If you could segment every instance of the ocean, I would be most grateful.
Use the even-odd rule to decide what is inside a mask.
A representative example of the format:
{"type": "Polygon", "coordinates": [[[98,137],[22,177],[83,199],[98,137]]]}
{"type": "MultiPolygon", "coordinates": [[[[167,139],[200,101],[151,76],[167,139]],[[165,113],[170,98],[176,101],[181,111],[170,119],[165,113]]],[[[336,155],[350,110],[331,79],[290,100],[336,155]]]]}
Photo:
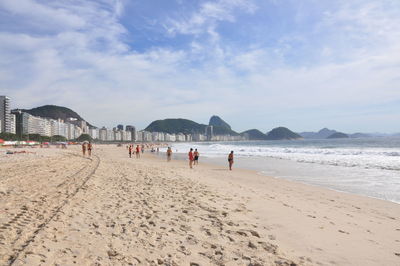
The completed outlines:
{"type": "Polygon", "coordinates": [[[200,153],[200,163],[205,162],[226,165],[228,153],[233,149],[235,156],[235,162],[234,167],[256,170],[265,175],[292,180],[344,192],[367,196],[400,203],[400,137],[382,137],[378,138],[336,139],[310,140],[274,141],[213,142],[185,143],[173,143],[172,147],[175,153],[186,154],[190,148],[197,148],[200,153]]]}

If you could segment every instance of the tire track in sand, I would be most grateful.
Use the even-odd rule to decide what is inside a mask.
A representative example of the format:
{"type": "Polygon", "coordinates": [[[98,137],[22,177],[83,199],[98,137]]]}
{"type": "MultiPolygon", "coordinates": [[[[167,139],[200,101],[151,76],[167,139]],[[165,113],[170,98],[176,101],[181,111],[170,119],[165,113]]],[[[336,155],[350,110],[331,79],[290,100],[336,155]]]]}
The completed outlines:
{"type": "Polygon", "coordinates": [[[40,196],[39,198],[32,201],[33,205],[28,207],[26,205],[22,206],[19,212],[11,219],[0,226],[0,244],[8,249],[0,250],[0,264],[13,265],[16,261],[21,253],[32,243],[37,235],[61,210],[80,190],[86,184],[96,171],[100,163],[100,158],[94,154],[93,158],[87,158],[90,162],[68,177],[61,183],[54,187],[55,189],[48,194],[40,196]],[[3,236],[7,233],[7,237],[3,236]]]}

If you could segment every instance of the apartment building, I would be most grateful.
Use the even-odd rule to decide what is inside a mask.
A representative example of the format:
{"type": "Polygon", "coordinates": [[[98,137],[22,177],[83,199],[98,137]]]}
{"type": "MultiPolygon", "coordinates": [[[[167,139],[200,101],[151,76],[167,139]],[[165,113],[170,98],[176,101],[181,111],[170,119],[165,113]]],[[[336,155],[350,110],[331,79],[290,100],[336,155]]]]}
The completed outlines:
{"type": "Polygon", "coordinates": [[[11,116],[10,107],[10,98],[6,96],[0,96],[0,112],[1,128],[0,132],[11,133],[11,127],[10,114],[11,116]]]}

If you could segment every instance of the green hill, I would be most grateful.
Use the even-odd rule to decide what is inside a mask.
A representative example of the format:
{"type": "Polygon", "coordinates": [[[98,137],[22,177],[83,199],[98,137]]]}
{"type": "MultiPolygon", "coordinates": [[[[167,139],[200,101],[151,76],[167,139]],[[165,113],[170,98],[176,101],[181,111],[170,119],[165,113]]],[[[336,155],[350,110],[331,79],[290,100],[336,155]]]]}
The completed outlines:
{"type": "MultiPolygon", "coordinates": [[[[164,132],[172,134],[182,133],[189,134],[198,133],[205,134],[205,130],[207,125],[197,123],[193,121],[185,119],[166,119],[160,120],[153,121],[150,125],[145,128],[146,131],[155,132],[164,132]]],[[[213,125],[213,131],[214,135],[230,135],[235,136],[240,134],[230,129],[230,126],[213,125]]]]}
{"type": "Polygon", "coordinates": [[[228,128],[219,126],[213,126],[213,131],[214,135],[227,135],[236,136],[240,134],[228,128]]]}
{"type": "Polygon", "coordinates": [[[193,121],[185,119],[166,119],[162,120],[159,120],[153,121],[150,125],[145,128],[146,131],[155,132],[163,132],[173,134],[182,133],[189,134],[196,133],[200,133],[204,134],[206,126],[207,125],[201,124],[199,124],[193,121]]]}
{"type": "MultiPolygon", "coordinates": [[[[22,111],[30,114],[34,116],[41,116],[39,117],[49,118],[57,120],[57,119],[61,119],[65,121],[69,118],[74,118],[80,121],[85,121],[81,116],[74,111],[68,108],[60,106],[52,105],[45,105],[43,106],[42,106],[30,109],[22,109],[22,111]]],[[[91,126],[89,123],[88,124],[91,126]]]]}
{"type": "Polygon", "coordinates": [[[210,118],[209,123],[209,125],[215,127],[223,127],[231,130],[231,126],[219,117],[219,116],[214,115],[210,118]]]}
{"type": "Polygon", "coordinates": [[[337,133],[334,133],[326,138],[331,139],[345,138],[349,138],[349,136],[347,134],[339,132],[335,132],[337,133]]]}
{"type": "Polygon", "coordinates": [[[214,135],[229,135],[234,136],[239,135],[239,134],[231,129],[231,126],[218,116],[214,115],[210,118],[209,123],[210,124],[208,125],[213,126],[213,131],[214,135]]]}
{"type": "Polygon", "coordinates": [[[245,136],[250,140],[267,140],[267,135],[256,129],[250,129],[252,130],[248,130],[241,133],[240,135],[245,136]]]}
{"type": "Polygon", "coordinates": [[[298,139],[302,138],[299,134],[295,133],[287,128],[283,127],[277,127],[279,128],[275,128],[269,132],[268,132],[267,136],[267,140],[287,140],[298,139]]]}

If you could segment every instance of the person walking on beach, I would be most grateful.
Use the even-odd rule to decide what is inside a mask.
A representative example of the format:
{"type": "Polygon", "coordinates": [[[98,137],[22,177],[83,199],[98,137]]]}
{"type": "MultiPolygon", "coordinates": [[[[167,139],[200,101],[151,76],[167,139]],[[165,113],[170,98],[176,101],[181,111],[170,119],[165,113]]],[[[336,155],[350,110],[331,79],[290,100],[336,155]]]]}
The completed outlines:
{"type": "Polygon", "coordinates": [[[234,161],[234,158],[233,153],[234,153],[232,150],[228,156],[229,168],[229,170],[232,170],[232,166],[234,161]]]}
{"type": "Polygon", "coordinates": [[[167,160],[168,162],[171,161],[172,154],[172,150],[171,147],[168,147],[167,152],[167,160]]]}
{"type": "Polygon", "coordinates": [[[136,147],[136,158],[140,158],[140,148],[138,144],[136,147]]]}
{"type": "Polygon", "coordinates": [[[141,152],[144,153],[144,149],[145,147],[143,143],[141,147],[141,152]]]}
{"type": "Polygon", "coordinates": [[[194,165],[198,165],[199,153],[197,150],[198,149],[195,149],[194,154],[194,165]]]}
{"type": "Polygon", "coordinates": [[[190,168],[193,168],[193,165],[192,167],[194,159],[193,150],[191,147],[190,150],[188,154],[189,160],[189,164],[190,168]]]}
{"type": "Polygon", "coordinates": [[[88,151],[88,156],[91,157],[92,145],[90,141],[88,144],[88,149],[87,147],[88,151]]]}
{"type": "Polygon", "coordinates": [[[86,142],[82,143],[82,151],[84,158],[86,154],[86,143],[84,143],[86,142]]]}
{"type": "Polygon", "coordinates": [[[131,145],[130,144],[128,150],[129,154],[129,158],[133,157],[132,156],[132,152],[133,146],[131,145]]]}

